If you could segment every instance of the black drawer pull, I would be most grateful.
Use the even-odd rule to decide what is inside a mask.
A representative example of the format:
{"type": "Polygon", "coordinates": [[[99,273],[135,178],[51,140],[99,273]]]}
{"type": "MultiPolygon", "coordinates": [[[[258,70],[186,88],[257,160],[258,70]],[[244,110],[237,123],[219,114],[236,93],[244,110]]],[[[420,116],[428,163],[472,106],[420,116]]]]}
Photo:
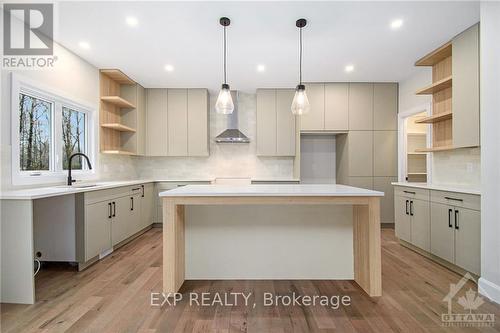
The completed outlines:
{"type": "Polygon", "coordinates": [[[115,217],[116,215],[116,203],[114,202],[112,202],[113,208],[113,212],[112,216],[115,217]]]}
{"type": "Polygon", "coordinates": [[[134,198],[133,197],[129,198],[131,199],[131,209],[129,210],[133,211],[134,209],[134,198]]]}
{"type": "Polygon", "coordinates": [[[450,200],[456,201],[463,202],[463,199],[454,198],[450,197],[445,197],[445,199],[450,200]]]}
{"type": "Polygon", "coordinates": [[[109,219],[112,218],[112,207],[111,203],[108,203],[108,217],[109,219]]]}
{"type": "Polygon", "coordinates": [[[410,216],[411,216],[415,215],[413,213],[413,201],[410,201],[410,216]]]}
{"type": "Polygon", "coordinates": [[[451,221],[451,215],[453,210],[451,209],[449,209],[448,212],[448,224],[449,228],[453,228],[451,221]]]}
{"type": "Polygon", "coordinates": [[[406,215],[410,214],[409,213],[408,207],[409,201],[410,200],[406,200],[406,215]]]}
{"type": "Polygon", "coordinates": [[[458,230],[459,230],[459,211],[457,210],[455,210],[455,229],[458,230]]]}
{"type": "Polygon", "coordinates": [[[404,190],[403,192],[409,194],[414,194],[415,196],[416,192],[410,191],[408,191],[404,190]]]}

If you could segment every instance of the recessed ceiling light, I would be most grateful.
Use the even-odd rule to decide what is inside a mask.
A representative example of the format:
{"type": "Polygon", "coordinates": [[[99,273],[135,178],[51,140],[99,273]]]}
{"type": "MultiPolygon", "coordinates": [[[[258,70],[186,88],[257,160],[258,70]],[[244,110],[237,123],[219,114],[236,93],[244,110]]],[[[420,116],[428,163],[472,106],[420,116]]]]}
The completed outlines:
{"type": "Polygon", "coordinates": [[[391,22],[391,28],[395,30],[400,28],[403,24],[403,20],[401,19],[396,19],[391,22]]]}
{"type": "Polygon", "coordinates": [[[126,23],[130,26],[136,26],[138,25],[138,21],[136,17],[131,16],[127,16],[129,17],[126,17],[126,23]]]}
{"type": "Polygon", "coordinates": [[[258,66],[257,64],[256,70],[259,72],[264,72],[266,69],[265,65],[261,64],[259,64],[258,66]]]}
{"type": "Polygon", "coordinates": [[[80,41],[78,45],[79,45],[79,47],[86,50],[90,49],[90,44],[88,42],[84,41],[80,41]]]}
{"type": "Polygon", "coordinates": [[[171,72],[175,69],[174,68],[172,65],[168,64],[164,66],[164,69],[169,72],[171,72]]]}
{"type": "Polygon", "coordinates": [[[352,65],[346,65],[345,67],[345,71],[348,72],[352,72],[354,70],[354,66],[352,65]]]}

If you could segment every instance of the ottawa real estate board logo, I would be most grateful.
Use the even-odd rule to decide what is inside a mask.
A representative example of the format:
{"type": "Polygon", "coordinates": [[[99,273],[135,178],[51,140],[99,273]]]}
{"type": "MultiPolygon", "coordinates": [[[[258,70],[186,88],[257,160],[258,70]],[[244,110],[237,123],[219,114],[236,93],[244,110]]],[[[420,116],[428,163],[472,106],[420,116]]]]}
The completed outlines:
{"type": "Polygon", "coordinates": [[[454,312],[452,308],[452,303],[462,289],[466,287],[468,281],[472,281],[475,282],[474,278],[467,272],[457,284],[450,284],[450,289],[448,294],[444,297],[443,302],[447,302],[448,312],[441,315],[442,325],[447,327],[451,326],[468,327],[493,327],[495,323],[495,316],[491,313],[480,313],[482,312],[478,309],[485,303],[482,297],[478,295],[478,293],[470,288],[466,290],[464,295],[457,298],[457,303],[462,306],[465,312],[454,312]]]}
{"type": "Polygon", "coordinates": [[[7,69],[36,69],[52,67],[57,59],[53,54],[54,50],[53,36],[54,30],[54,12],[52,3],[4,3],[2,7],[3,11],[3,47],[2,68],[7,69]]]}

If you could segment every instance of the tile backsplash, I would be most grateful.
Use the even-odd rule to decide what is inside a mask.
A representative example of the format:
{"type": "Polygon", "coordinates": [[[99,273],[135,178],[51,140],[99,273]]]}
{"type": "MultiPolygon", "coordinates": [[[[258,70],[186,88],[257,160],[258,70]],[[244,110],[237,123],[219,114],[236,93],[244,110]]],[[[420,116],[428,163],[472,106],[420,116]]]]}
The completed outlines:
{"type": "Polygon", "coordinates": [[[432,167],[432,181],[434,184],[451,185],[449,184],[471,187],[480,187],[480,148],[464,148],[450,151],[446,151],[435,153],[433,154],[432,167]]]}

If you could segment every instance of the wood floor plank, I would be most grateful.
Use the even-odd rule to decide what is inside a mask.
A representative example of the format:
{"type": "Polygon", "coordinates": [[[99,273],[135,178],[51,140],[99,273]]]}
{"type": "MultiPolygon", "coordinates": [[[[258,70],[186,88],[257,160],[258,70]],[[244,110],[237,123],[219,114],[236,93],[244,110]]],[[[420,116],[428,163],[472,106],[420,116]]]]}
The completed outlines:
{"type": "MultiPolygon", "coordinates": [[[[458,282],[461,276],[400,245],[394,235],[394,230],[384,229],[382,233],[382,265],[383,297],[370,298],[354,281],[303,280],[258,281],[254,280],[214,281],[186,281],[181,289],[184,299],[176,305],[151,306],[151,292],[162,292],[162,230],[154,228],[82,272],[77,272],[74,268],[57,265],[44,267],[36,278],[37,303],[33,305],[1,304],[1,332],[142,332],[146,333],[167,332],[281,332],[412,332],[500,332],[499,321],[492,327],[445,327],[441,325],[441,314],[447,312],[447,304],[442,300],[449,291],[450,283],[458,282]],[[322,306],[286,306],[282,304],[266,307],[263,303],[263,292],[281,296],[296,294],[300,295],[351,296],[351,305],[334,309],[322,306]],[[247,307],[241,299],[237,306],[190,306],[189,301],[189,292],[202,293],[252,293],[247,307]]],[[[481,313],[493,313],[498,320],[500,315],[500,306],[485,300],[485,304],[480,307],[481,313]]],[[[457,297],[464,296],[467,289],[477,290],[477,286],[469,281],[457,297]]],[[[455,299],[452,309],[463,310],[455,299]]]]}

